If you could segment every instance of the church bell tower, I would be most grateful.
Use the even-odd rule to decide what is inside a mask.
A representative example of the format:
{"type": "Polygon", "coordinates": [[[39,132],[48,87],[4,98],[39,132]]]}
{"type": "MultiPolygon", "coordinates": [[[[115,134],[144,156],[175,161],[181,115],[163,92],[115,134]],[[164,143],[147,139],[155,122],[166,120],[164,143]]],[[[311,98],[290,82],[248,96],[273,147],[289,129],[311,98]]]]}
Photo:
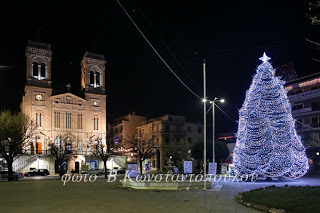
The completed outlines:
{"type": "Polygon", "coordinates": [[[81,88],[85,90],[86,93],[92,93],[104,95],[105,93],[105,64],[106,62],[104,56],[99,54],[89,52],[85,52],[84,56],[81,62],[81,88]]]}
{"type": "Polygon", "coordinates": [[[26,55],[27,61],[26,59],[27,70],[26,74],[27,80],[27,85],[33,86],[37,86],[42,87],[51,88],[52,81],[51,80],[51,58],[52,54],[51,45],[49,44],[41,43],[30,41],[28,41],[28,45],[26,48],[26,55]]]}
{"type": "Polygon", "coordinates": [[[84,91],[86,102],[87,100],[87,112],[86,114],[88,122],[89,122],[87,131],[90,131],[97,136],[103,138],[103,134],[106,134],[106,100],[105,77],[105,65],[106,63],[104,55],[89,52],[85,52],[84,56],[81,62],[81,87],[84,91]]]}

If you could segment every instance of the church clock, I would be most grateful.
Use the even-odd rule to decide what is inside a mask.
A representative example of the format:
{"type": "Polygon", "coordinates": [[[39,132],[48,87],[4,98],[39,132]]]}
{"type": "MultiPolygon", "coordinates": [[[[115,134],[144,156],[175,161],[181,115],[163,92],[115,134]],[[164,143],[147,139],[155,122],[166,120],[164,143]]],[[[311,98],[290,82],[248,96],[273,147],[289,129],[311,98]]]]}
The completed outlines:
{"type": "Polygon", "coordinates": [[[36,100],[41,101],[43,100],[43,95],[39,94],[37,95],[36,96],[36,100]]]}

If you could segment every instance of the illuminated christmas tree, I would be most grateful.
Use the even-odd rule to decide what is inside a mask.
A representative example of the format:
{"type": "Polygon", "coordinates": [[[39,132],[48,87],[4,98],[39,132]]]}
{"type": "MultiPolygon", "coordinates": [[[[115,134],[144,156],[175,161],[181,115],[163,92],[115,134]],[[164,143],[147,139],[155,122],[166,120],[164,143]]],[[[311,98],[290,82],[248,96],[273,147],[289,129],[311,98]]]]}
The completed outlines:
{"type": "Polygon", "coordinates": [[[236,145],[233,156],[233,161],[237,175],[258,175],[266,177],[275,177],[287,179],[295,179],[303,176],[309,168],[305,150],[300,138],[297,134],[295,127],[295,121],[292,116],[291,111],[291,107],[285,90],[283,86],[284,82],[279,77],[275,77],[275,71],[272,66],[268,61],[270,58],[265,54],[259,59],[263,61],[258,67],[249,90],[246,93],[246,97],[242,107],[239,112],[239,122],[236,145]]]}

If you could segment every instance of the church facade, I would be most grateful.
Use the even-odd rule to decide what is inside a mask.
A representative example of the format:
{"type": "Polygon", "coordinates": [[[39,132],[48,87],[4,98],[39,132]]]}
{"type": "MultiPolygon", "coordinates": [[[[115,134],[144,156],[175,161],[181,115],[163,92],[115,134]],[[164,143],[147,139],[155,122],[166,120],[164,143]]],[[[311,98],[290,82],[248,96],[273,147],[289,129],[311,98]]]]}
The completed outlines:
{"type": "Polygon", "coordinates": [[[54,159],[48,157],[49,144],[54,143],[61,146],[62,142],[65,142],[64,146],[75,156],[68,162],[66,162],[65,170],[78,172],[82,170],[91,169],[103,168],[103,164],[92,158],[93,147],[90,138],[100,138],[105,141],[106,135],[106,102],[105,79],[105,67],[106,61],[103,55],[87,52],[86,51],[81,62],[81,81],[82,95],[77,95],[73,94],[69,91],[61,94],[55,94],[52,85],[51,77],[52,73],[51,65],[52,57],[51,45],[47,44],[29,41],[26,50],[26,83],[21,104],[21,111],[33,119],[38,129],[38,136],[31,146],[29,155],[21,157],[14,165],[15,170],[25,172],[33,168],[48,169],[51,175],[58,172],[57,164],[54,159]]]}

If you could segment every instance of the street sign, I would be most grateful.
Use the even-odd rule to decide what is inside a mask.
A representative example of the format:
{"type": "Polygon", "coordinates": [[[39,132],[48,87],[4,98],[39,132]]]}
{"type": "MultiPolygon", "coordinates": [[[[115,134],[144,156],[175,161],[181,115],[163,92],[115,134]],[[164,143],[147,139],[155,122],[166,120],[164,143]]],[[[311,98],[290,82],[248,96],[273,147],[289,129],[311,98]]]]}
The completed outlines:
{"type": "Polygon", "coordinates": [[[150,170],[150,164],[145,164],[145,170],[148,171],[150,170]]]}
{"type": "Polygon", "coordinates": [[[174,167],[174,174],[179,174],[179,169],[176,167],[174,167]]]}
{"type": "Polygon", "coordinates": [[[192,161],[184,161],[184,172],[185,174],[190,173],[192,173],[192,161]]]}
{"type": "Polygon", "coordinates": [[[128,164],[128,176],[131,177],[136,177],[138,174],[138,168],[137,164],[128,164]]]}
{"type": "Polygon", "coordinates": [[[217,163],[209,163],[209,167],[208,174],[216,175],[217,165],[217,163]]]}

